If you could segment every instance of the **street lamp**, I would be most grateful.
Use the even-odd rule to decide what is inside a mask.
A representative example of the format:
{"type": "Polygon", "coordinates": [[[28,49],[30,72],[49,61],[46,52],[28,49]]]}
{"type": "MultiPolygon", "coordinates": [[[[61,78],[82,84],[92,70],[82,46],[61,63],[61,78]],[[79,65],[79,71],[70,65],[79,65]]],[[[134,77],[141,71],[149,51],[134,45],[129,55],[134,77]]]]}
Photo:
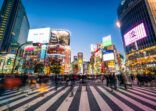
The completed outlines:
{"type": "Polygon", "coordinates": [[[28,41],[30,42],[26,42],[18,46],[18,48],[15,55],[15,59],[14,60],[12,69],[11,74],[15,73],[14,72],[14,70],[16,63],[17,56],[21,47],[27,44],[32,44],[32,41],[28,41]]]}
{"type": "Polygon", "coordinates": [[[117,20],[116,25],[119,29],[121,26],[121,25],[120,21],[118,21],[117,20]]]}

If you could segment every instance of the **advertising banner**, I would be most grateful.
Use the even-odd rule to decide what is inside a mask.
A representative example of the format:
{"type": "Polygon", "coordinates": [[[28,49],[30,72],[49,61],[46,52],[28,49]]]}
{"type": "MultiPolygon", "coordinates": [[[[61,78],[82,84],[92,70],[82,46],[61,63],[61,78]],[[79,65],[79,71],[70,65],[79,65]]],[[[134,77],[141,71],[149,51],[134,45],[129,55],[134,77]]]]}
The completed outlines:
{"type": "Polygon", "coordinates": [[[112,45],[111,35],[107,35],[109,36],[103,37],[102,46],[105,47],[112,45]]]}
{"type": "Polygon", "coordinates": [[[104,53],[103,57],[103,61],[110,61],[115,60],[114,53],[104,53]]]}
{"type": "Polygon", "coordinates": [[[143,38],[147,37],[146,31],[144,25],[144,23],[142,23],[138,25],[126,33],[124,36],[125,45],[127,46],[130,45],[130,44],[135,42],[143,38]]]}
{"type": "Polygon", "coordinates": [[[66,45],[70,45],[70,33],[68,31],[64,30],[52,30],[51,32],[50,43],[54,45],[57,44],[66,45]]]}
{"type": "Polygon", "coordinates": [[[50,28],[41,28],[37,29],[31,29],[29,30],[28,39],[27,41],[32,41],[34,43],[49,43],[50,35],[50,28]]]}

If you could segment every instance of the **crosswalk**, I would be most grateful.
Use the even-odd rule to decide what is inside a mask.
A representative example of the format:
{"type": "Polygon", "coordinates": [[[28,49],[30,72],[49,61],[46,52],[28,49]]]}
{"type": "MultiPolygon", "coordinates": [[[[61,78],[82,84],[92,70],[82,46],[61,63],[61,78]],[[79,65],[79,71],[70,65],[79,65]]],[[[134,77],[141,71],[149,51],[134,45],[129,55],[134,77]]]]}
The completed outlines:
{"type": "Polygon", "coordinates": [[[6,111],[4,110],[15,111],[156,111],[156,88],[152,88],[140,87],[134,86],[134,87],[127,90],[125,90],[121,87],[116,90],[112,92],[110,88],[103,85],[86,85],[88,86],[81,85],[77,85],[73,87],[69,86],[59,86],[56,91],[55,86],[47,86],[46,89],[36,89],[32,91],[29,91],[29,94],[25,92],[20,92],[17,90],[10,91],[6,91],[1,97],[0,95],[0,111],[6,111]]]}

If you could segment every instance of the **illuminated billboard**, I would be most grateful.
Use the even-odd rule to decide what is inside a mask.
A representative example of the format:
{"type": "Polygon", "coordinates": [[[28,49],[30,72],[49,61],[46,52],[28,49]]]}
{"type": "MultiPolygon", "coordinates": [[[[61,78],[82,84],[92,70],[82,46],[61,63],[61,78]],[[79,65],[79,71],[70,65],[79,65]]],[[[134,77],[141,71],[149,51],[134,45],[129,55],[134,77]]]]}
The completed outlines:
{"type": "Polygon", "coordinates": [[[32,41],[34,43],[49,43],[50,35],[50,28],[41,28],[37,29],[31,29],[29,30],[28,39],[27,41],[32,41]]]}
{"type": "Polygon", "coordinates": [[[130,45],[130,44],[135,42],[143,38],[147,37],[146,31],[144,25],[144,23],[142,23],[138,25],[126,33],[124,36],[125,45],[127,46],[130,45]]]}
{"type": "Polygon", "coordinates": [[[112,45],[112,42],[111,35],[107,35],[109,36],[103,37],[103,39],[102,46],[105,47],[112,45]]]}
{"type": "Polygon", "coordinates": [[[115,68],[115,62],[113,61],[109,61],[108,63],[108,67],[111,68],[115,68]]]}
{"type": "Polygon", "coordinates": [[[47,46],[46,45],[42,45],[40,56],[40,59],[44,59],[46,56],[46,48],[47,46]]]}
{"type": "Polygon", "coordinates": [[[52,30],[51,32],[50,43],[54,45],[55,44],[68,45],[70,45],[70,33],[68,31],[64,30],[52,30]]]}
{"type": "Polygon", "coordinates": [[[107,53],[103,55],[103,61],[111,61],[115,59],[114,54],[115,53],[107,53]]]}

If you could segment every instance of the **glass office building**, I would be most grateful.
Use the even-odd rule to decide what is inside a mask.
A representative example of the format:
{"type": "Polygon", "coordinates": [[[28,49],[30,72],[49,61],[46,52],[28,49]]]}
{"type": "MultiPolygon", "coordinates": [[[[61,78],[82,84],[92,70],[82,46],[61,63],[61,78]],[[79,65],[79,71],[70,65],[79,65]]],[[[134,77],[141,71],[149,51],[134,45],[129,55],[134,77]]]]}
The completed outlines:
{"type": "Polygon", "coordinates": [[[118,18],[121,26],[120,28],[124,46],[126,54],[127,61],[127,65],[131,71],[132,70],[140,69],[145,71],[146,69],[146,72],[151,72],[148,70],[155,70],[156,64],[156,0],[122,0],[120,5],[118,8],[118,18]]]}
{"type": "Polygon", "coordinates": [[[30,28],[27,16],[23,5],[21,1],[22,0],[4,0],[3,4],[1,8],[0,17],[0,51],[3,52],[7,52],[13,47],[12,45],[18,44],[18,45],[23,43],[26,42],[28,36],[29,26],[30,28]]]}

